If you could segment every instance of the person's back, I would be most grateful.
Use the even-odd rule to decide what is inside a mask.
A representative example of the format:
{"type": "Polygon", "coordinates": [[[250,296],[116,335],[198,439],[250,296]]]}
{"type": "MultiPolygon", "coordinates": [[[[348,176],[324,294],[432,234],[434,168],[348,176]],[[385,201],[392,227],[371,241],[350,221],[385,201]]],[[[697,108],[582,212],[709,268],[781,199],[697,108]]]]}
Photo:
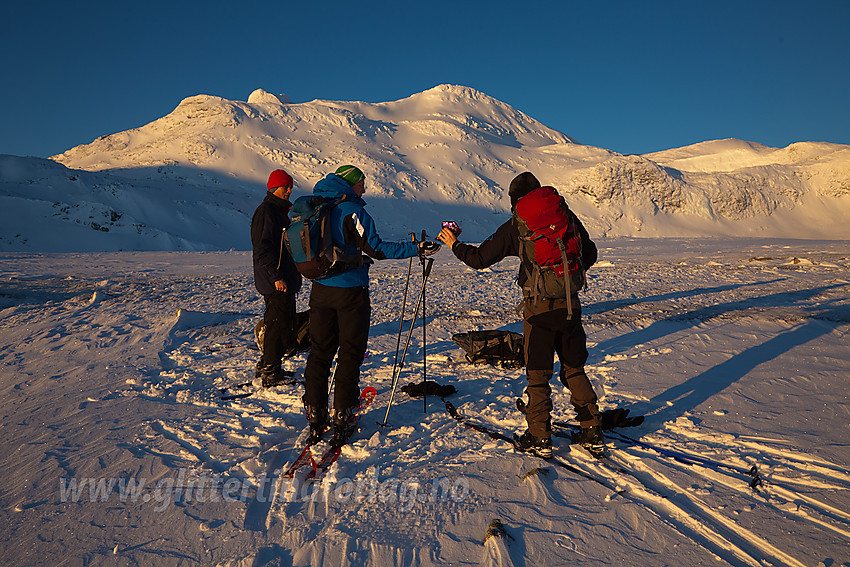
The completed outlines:
{"type": "MultiPolygon", "coordinates": [[[[366,203],[362,197],[365,190],[365,176],[352,185],[347,179],[337,174],[330,174],[318,182],[314,188],[314,195],[334,201],[344,200],[330,210],[330,222],[333,240],[342,250],[343,254],[348,255],[364,254],[375,260],[394,259],[404,259],[416,254],[415,244],[408,242],[399,243],[383,241],[379,235],[373,219],[365,209],[366,203]]],[[[335,287],[344,287],[367,286],[369,282],[368,272],[371,261],[365,261],[363,265],[340,274],[316,280],[323,285],[335,287]]]]}
{"type": "MultiPolygon", "coordinates": [[[[518,448],[545,458],[552,457],[551,428],[551,415],[552,406],[550,381],[554,370],[554,356],[557,352],[561,365],[560,379],[571,391],[571,400],[582,428],[582,444],[593,450],[601,450],[602,438],[599,426],[597,397],[584,370],[584,365],[587,359],[586,338],[580,319],[581,309],[577,289],[568,284],[561,286],[562,294],[548,297],[536,292],[535,271],[530,255],[522,251],[523,244],[518,225],[516,215],[502,225],[478,247],[460,242],[450,229],[444,228],[437,238],[451,248],[456,257],[473,268],[483,269],[509,256],[520,256],[521,262],[517,282],[523,290],[523,330],[526,359],[527,392],[526,417],[528,429],[517,441],[518,448]]],[[[514,211],[522,199],[542,186],[529,171],[512,179],[509,192],[514,211]]],[[[575,216],[575,231],[581,241],[582,269],[588,269],[596,260],[596,248],[580,221],[575,216]]]]}
{"type": "MultiPolygon", "coordinates": [[[[359,401],[359,372],[367,349],[371,311],[369,292],[369,261],[338,274],[314,280],[310,295],[311,327],[311,348],[305,371],[305,392],[303,400],[311,432],[308,443],[313,444],[321,440],[328,423],[328,380],[333,357],[338,356],[334,377],[333,423],[334,431],[332,445],[343,445],[352,433],[351,417],[359,401]]],[[[317,183],[314,189],[314,195],[337,201],[344,197],[331,211],[330,222],[334,242],[341,247],[346,255],[363,253],[376,260],[391,258],[400,259],[416,256],[420,250],[414,242],[384,242],[379,236],[372,218],[365,210],[365,177],[359,169],[350,165],[341,167],[317,183]]]]}

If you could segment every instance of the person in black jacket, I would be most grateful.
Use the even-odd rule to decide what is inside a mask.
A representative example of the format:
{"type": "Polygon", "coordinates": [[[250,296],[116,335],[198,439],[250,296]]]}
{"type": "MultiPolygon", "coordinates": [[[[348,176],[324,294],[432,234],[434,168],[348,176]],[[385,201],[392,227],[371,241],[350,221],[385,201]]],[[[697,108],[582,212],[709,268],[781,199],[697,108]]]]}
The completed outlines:
{"type": "MultiPolygon", "coordinates": [[[[550,382],[554,369],[554,354],[557,353],[561,363],[560,380],[571,391],[571,401],[582,429],[578,441],[591,451],[602,451],[604,440],[601,432],[596,394],[584,370],[587,358],[586,337],[580,318],[581,308],[576,288],[569,296],[556,299],[525,297],[523,304],[523,329],[526,364],[528,402],[526,406],[526,420],[529,428],[518,440],[518,448],[544,458],[552,457],[551,426],[551,411],[553,407],[550,382]],[[568,301],[571,302],[573,317],[568,316],[568,301]]],[[[518,256],[522,259],[517,282],[522,289],[532,271],[527,263],[531,261],[520,254],[520,238],[516,218],[513,217],[502,225],[478,247],[462,243],[449,228],[443,228],[437,238],[449,247],[458,259],[474,269],[484,269],[510,256],[518,256]]],[[[541,186],[532,173],[524,172],[510,183],[509,195],[514,208],[520,199],[541,186]]],[[[581,253],[584,270],[588,269],[597,260],[597,249],[581,222],[575,218],[582,243],[581,253]]]]}
{"type": "Polygon", "coordinates": [[[295,297],[301,287],[302,279],[284,243],[283,232],[289,225],[288,213],[291,206],[289,199],[293,185],[293,178],[282,169],[276,169],[270,174],[267,184],[267,194],[253,215],[251,226],[251,236],[253,251],[254,282],[257,290],[263,297],[265,302],[263,347],[261,357],[256,366],[256,378],[262,378],[262,387],[272,387],[286,381],[288,377],[282,368],[282,357],[295,340],[295,320],[296,316],[295,297]]]}

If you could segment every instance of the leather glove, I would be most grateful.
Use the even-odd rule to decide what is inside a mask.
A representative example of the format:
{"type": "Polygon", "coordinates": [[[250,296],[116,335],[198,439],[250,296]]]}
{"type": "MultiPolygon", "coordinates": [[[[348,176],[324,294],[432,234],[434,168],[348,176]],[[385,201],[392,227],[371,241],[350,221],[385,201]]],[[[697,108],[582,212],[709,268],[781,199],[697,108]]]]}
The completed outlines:
{"type": "Polygon", "coordinates": [[[432,255],[436,253],[440,249],[440,245],[436,242],[432,241],[421,241],[417,243],[417,250],[420,257],[424,257],[432,255]]]}

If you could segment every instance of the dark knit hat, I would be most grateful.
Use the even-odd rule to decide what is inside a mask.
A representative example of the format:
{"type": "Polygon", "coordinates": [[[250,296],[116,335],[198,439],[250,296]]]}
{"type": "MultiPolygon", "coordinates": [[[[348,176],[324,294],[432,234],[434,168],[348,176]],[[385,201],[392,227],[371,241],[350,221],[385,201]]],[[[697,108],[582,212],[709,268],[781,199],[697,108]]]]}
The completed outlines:
{"type": "Polygon", "coordinates": [[[347,181],[349,185],[353,186],[365,178],[365,176],[360,169],[352,165],[342,165],[334,173],[347,181]]]}
{"type": "Polygon", "coordinates": [[[531,172],[524,172],[513,179],[510,184],[509,190],[509,194],[512,206],[516,204],[519,199],[541,186],[540,182],[536,178],[531,172]]]}
{"type": "Polygon", "coordinates": [[[267,190],[272,191],[279,187],[293,187],[293,178],[285,171],[281,169],[276,169],[269,176],[267,184],[267,190]]]}

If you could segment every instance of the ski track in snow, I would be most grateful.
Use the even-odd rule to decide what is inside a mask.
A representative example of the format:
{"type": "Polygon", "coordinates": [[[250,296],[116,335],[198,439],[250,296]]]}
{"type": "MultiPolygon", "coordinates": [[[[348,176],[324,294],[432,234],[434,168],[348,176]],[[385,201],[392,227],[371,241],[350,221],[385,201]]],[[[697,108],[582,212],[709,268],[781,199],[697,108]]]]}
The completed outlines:
{"type": "MultiPolygon", "coordinates": [[[[622,432],[659,449],[636,446],[609,434],[610,468],[556,436],[557,457],[591,474],[604,476],[626,491],[619,494],[456,424],[439,399],[415,400],[397,391],[386,429],[381,428],[389,399],[407,261],[377,263],[372,270],[372,329],[360,385],[377,387],[379,396],[360,421],[360,430],[320,485],[282,478],[279,472],[296,458],[305,427],[299,384],[258,391],[245,399],[221,400],[222,390],[251,380],[258,353],[252,332],[263,306],[252,287],[249,253],[208,254],[106,255],[106,269],[85,255],[0,256],[0,355],[7,406],[3,413],[6,477],[23,479],[0,492],[5,514],[3,564],[49,564],[65,548],[81,563],[231,564],[250,557],[255,565],[478,565],[723,563],[733,565],[850,565],[850,457],[846,395],[850,268],[845,243],[782,243],[646,242],[626,239],[600,242],[600,266],[593,269],[583,299],[590,354],[588,369],[604,408],[625,407],[648,417],[644,425],[622,432]],[[185,496],[157,509],[157,502],[59,501],[59,478],[148,478],[144,496],[155,497],[154,482],[173,479],[185,496]],[[234,503],[193,500],[185,489],[212,475],[244,488],[234,503]],[[668,450],[729,465],[724,469],[676,461],[658,451],[668,450]],[[742,472],[755,464],[765,484],[755,492],[742,472]],[[501,519],[507,535],[483,539],[493,518],[501,519]]],[[[451,400],[464,414],[507,433],[525,429],[513,402],[523,394],[524,372],[468,364],[450,338],[454,333],[493,328],[522,331],[516,315],[515,259],[477,273],[442,251],[426,288],[428,378],[459,388],[451,400]]],[[[421,321],[416,322],[399,386],[423,379],[421,321]]],[[[571,421],[569,393],[553,378],[556,420],[571,421]]],[[[406,336],[422,276],[415,261],[403,329],[406,336]]],[[[305,353],[286,362],[301,382],[305,353]]],[[[307,291],[299,294],[299,310],[306,309],[307,291]]]]}

